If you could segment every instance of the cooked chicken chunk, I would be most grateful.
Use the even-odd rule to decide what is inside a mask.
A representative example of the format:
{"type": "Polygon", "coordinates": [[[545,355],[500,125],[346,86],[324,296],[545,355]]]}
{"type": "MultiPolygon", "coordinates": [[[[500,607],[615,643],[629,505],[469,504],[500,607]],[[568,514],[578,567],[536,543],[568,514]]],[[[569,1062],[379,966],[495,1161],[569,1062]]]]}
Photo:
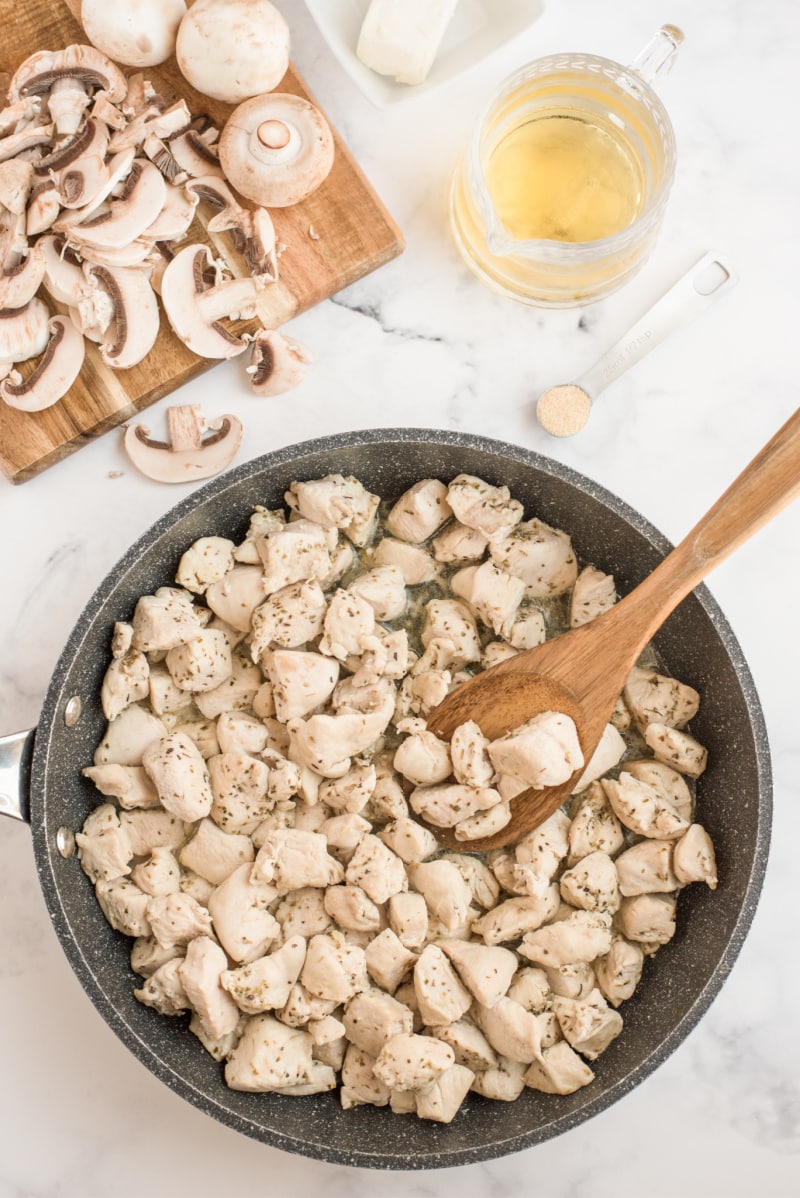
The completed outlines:
{"type": "Polygon", "coordinates": [[[144,653],[137,650],[130,650],[127,654],[113,659],[105,675],[101,689],[101,705],[107,720],[113,720],[132,703],[147,698],[149,693],[149,663],[144,653]]]}
{"type": "Polygon", "coordinates": [[[144,977],[150,977],[162,965],[168,961],[183,957],[183,949],[179,946],[173,946],[166,950],[151,936],[142,936],[135,939],[131,950],[130,960],[132,970],[144,977]]]}
{"type": "Polygon", "coordinates": [[[475,1073],[498,1067],[498,1057],[479,1028],[474,1024],[465,1020],[460,1020],[451,1024],[434,1027],[430,1029],[432,1035],[453,1049],[456,1063],[467,1067],[475,1073]]]}
{"type": "Polygon", "coordinates": [[[324,907],[324,893],[320,888],[304,887],[286,894],[273,912],[281,930],[283,941],[294,935],[303,935],[308,941],[312,936],[328,931],[332,926],[332,922],[324,907]]]}
{"type": "Polygon", "coordinates": [[[95,886],[95,893],[99,904],[108,922],[112,927],[128,936],[138,937],[149,936],[151,932],[150,911],[151,902],[160,901],[152,899],[129,879],[124,877],[119,877],[111,880],[100,879],[95,886]]]}
{"type": "Polygon", "coordinates": [[[363,889],[374,903],[383,904],[393,895],[408,888],[404,863],[390,848],[374,835],[368,834],[362,838],[348,864],[345,875],[347,882],[363,889]]]}
{"type": "Polygon", "coordinates": [[[388,704],[366,713],[316,714],[305,720],[292,720],[289,727],[290,737],[289,759],[325,777],[339,778],[349,770],[351,757],[368,750],[385,730],[393,714],[394,702],[390,697],[388,704]]]}
{"type": "Polygon", "coordinates": [[[301,936],[295,936],[267,955],[232,970],[222,969],[220,983],[232,998],[238,1009],[248,1014],[254,1014],[283,1007],[286,1003],[293,985],[298,980],[306,959],[306,940],[301,936]]]}
{"type": "Polygon", "coordinates": [[[493,765],[498,774],[512,778],[523,787],[541,788],[558,785],[568,780],[575,771],[583,766],[584,762],[574,723],[570,717],[558,712],[543,712],[489,745],[488,752],[493,765]]]}
{"type": "Polygon", "coordinates": [[[508,641],[511,646],[519,651],[532,648],[544,642],[546,638],[546,627],[544,617],[541,611],[536,608],[521,609],[508,635],[508,641]]]}
{"type": "Polygon", "coordinates": [[[286,523],[286,513],[282,508],[270,510],[256,504],[253,510],[245,540],[237,546],[234,552],[235,561],[258,565],[260,560],[255,544],[256,538],[267,535],[286,523]]]}
{"type": "Polygon", "coordinates": [[[646,839],[626,850],[618,856],[615,863],[618,876],[620,893],[626,897],[651,893],[668,893],[677,889],[680,884],[673,871],[673,843],[668,840],[646,839]]]}
{"type": "Polygon", "coordinates": [[[128,836],[133,857],[145,857],[158,847],[176,848],[185,840],[187,829],[183,821],[165,810],[159,808],[146,810],[124,811],[120,813],[120,823],[124,828],[128,836]]]}
{"type": "Polygon", "coordinates": [[[582,858],[595,851],[600,851],[612,856],[621,848],[624,842],[624,834],[620,823],[600,783],[593,783],[588,789],[575,812],[568,829],[569,847],[568,864],[572,865],[582,858]]]}
{"type": "Polygon", "coordinates": [[[501,802],[494,805],[489,809],[475,814],[459,821],[454,828],[455,838],[460,841],[468,842],[494,836],[498,832],[510,822],[512,814],[510,804],[501,802]]]}
{"type": "Polygon", "coordinates": [[[177,732],[167,736],[147,749],[143,756],[143,764],[158,793],[161,804],[167,811],[181,819],[189,821],[201,819],[210,813],[214,797],[211,788],[211,782],[205,761],[193,741],[185,733],[177,732]]]}
{"type": "Polygon", "coordinates": [[[592,961],[609,950],[611,942],[611,917],[605,913],[575,910],[566,918],[525,934],[518,950],[528,960],[549,968],[557,968],[563,965],[592,961]]]}
{"type": "Polygon", "coordinates": [[[341,529],[355,545],[362,547],[368,543],[372,534],[380,500],[379,496],[371,494],[355,477],[332,474],[326,477],[306,482],[293,482],[284,496],[290,507],[304,518],[327,528],[341,529]]]}
{"type": "Polygon", "coordinates": [[[180,892],[180,868],[176,858],[170,848],[156,847],[147,860],[136,865],[131,872],[131,879],[144,893],[153,896],[180,892]]]}
{"type": "Polygon", "coordinates": [[[545,970],[534,966],[519,969],[515,975],[508,989],[508,997],[517,1002],[533,1014],[540,1014],[545,1011],[551,997],[549,982],[545,970]]]}
{"type": "Polygon", "coordinates": [[[499,1055],[497,1065],[476,1073],[472,1086],[473,1091],[487,1098],[507,1102],[515,1101],[524,1090],[524,1077],[527,1065],[499,1055]]]}
{"type": "Polygon", "coordinates": [[[606,574],[592,566],[587,566],[577,575],[570,600],[570,627],[574,628],[584,625],[612,607],[616,600],[615,582],[612,575],[606,574]]]}
{"type": "Polygon", "coordinates": [[[577,561],[568,535],[537,519],[532,519],[516,526],[506,537],[492,541],[491,558],[497,567],[525,582],[527,598],[543,598],[562,594],[573,586],[577,577],[577,561]]]}
{"type": "Polygon", "coordinates": [[[223,578],[227,572],[234,568],[234,543],[228,539],[214,536],[200,538],[194,542],[181,558],[176,575],[178,585],[195,594],[204,594],[209,586],[223,578]]]}
{"type": "Polygon", "coordinates": [[[427,647],[433,639],[451,642],[450,665],[455,669],[480,660],[480,645],[475,619],[468,606],[459,600],[435,599],[427,603],[425,623],[421,635],[423,646],[427,647]]]}
{"type": "Polygon", "coordinates": [[[256,538],[255,544],[263,565],[263,581],[266,594],[271,595],[295,582],[321,580],[331,571],[331,562],[326,532],[321,526],[305,519],[290,522],[265,536],[256,538]]]}
{"type": "Polygon", "coordinates": [[[388,918],[390,927],[405,948],[412,949],[420,948],[425,942],[428,932],[428,911],[424,896],[415,892],[402,892],[391,897],[388,904],[388,918]]]}
{"type": "Polygon", "coordinates": [[[359,886],[348,885],[336,885],[328,888],[324,894],[324,908],[340,929],[377,933],[381,928],[382,920],[380,910],[359,886]]]}
{"type": "Polygon", "coordinates": [[[675,728],[684,726],[698,711],[700,696],[696,690],[654,670],[634,667],[627,678],[623,693],[625,702],[637,725],[642,732],[651,724],[655,723],[675,728]]]}
{"type": "Polygon", "coordinates": [[[229,679],[232,673],[232,662],[230,645],[225,632],[205,628],[197,637],[167,651],[166,663],[174,684],[181,689],[194,692],[203,692],[215,689],[229,679]]]}
{"type": "Polygon", "coordinates": [[[394,768],[416,786],[429,786],[442,782],[453,772],[449,747],[433,733],[426,730],[411,735],[402,742],[394,755],[394,768]]]}
{"type": "Polygon", "coordinates": [[[228,878],[233,871],[242,865],[253,861],[255,854],[251,839],[245,835],[227,833],[220,829],[212,819],[206,818],[200,821],[193,836],[180,851],[178,857],[180,863],[206,879],[217,887],[228,878]]]}
{"type": "Polygon", "coordinates": [[[207,936],[199,936],[190,942],[186,950],[186,956],[178,968],[179,976],[192,1007],[210,1036],[217,1039],[233,1032],[238,1023],[239,1011],[229,994],[222,988],[220,978],[227,966],[227,959],[223,950],[207,936]]]}
{"type": "Polygon", "coordinates": [[[406,609],[407,597],[404,577],[399,568],[391,565],[373,567],[360,575],[346,588],[349,593],[367,602],[372,608],[376,619],[380,621],[391,621],[402,615],[406,609]]]}
{"type": "Polygon", "coordinates": [[[387,1106],[390,1098],[390,1090],[372,1073],[376,1058],[351,1044],[347,1048],[342,1067],[340,1101],[343,1109],[347,1110],[360,1105],[387,1106]]]}
{"type": "Polygon", "coordinates": [[[497,538],[509,533],[519,522],[523,514],[522,504],[511,498],[508,488],[504,486],[494,486],[475,476],[467,474],[461,474],[452,480],[448,488],[447,499],[453,513],[461,524],[477,531],[489,539],[497,538]]]}
{"type": "Polygon", "coordinates": [[[487,946],[478,942],[454,940],[442,940],[438,944],[451,961],[463,982],[480,1004],[486,1007],[493,1007],[506,993],[517,968],[517,959],[514,953],[504,948],[487,946]]]}
{"type": "Polygon", "coordinates": [[[468,570],[472,572],[464,591],[459,590],[457,583],[458,574],[451,579],[452,589],[468,602],[483,623],[499,636],[508,637],[514,625],[518,608],[525,592],[524,581],[500,569],[490,560],[476,567],[469,567],[459,573],[464,576],[468,570]]]}
{"type": "Polygon", "coordinates": [[[502,801],[497,789],[487,787],[477,788],[457,783],[442,783],[444,784],[418,787],[412,792],[409,800],[413,810],[429,823],[439,827],[453,827],[478,812],[492,809],[502,801]]]}
{"type": "MultiPolygon", "coordinates": [[[[391,928],[386,928],[367,945],[365,952],[366,966],[370,976],[376,984],[388,993],[394,994],[418,957],[405,946],[391,928]]],[[[409,1000],[405,998],[406,1005],[410,1005],[409,1000]]]]}
{"type": "Polygon", "coordinates": [[[217,719],[216,730],[218,750],[225,753],[232,752],[244,753],[253,756],[264,752],[267,744],[268,732],[262,721],[242,711],[226,710],[217,719]]]}
{"type": "Polygon", "coordinates": [[[616,926],[628,940],[651,944],[664,944],[669,942],[675,934],[676,894],[647,894],[624,898],[615,918],[616,926]]]}
{"type": "Polygon", "coordinates": [[[205,593],[205,599],[211,611],[233,629],[243,632],[249,631],[252,616],[259,605],[263,603],[267,595],[261,568],[256,565],[238,565],[228,572],[219,580],[209,585],[205,593]]]}
{"type": "Polygon", "coordinates": [[[94,754],[94,766],[106,765],[141,766],[145,750],[166,736],[167,730],[163,722],[139,704],[132,704],[124,709],[117,717],[108,724],[105,734],[94,754]]]}
{"type": "Polygon", "coordinates": [[[243,660],[239,653],[233,653],[231,660],[231,675],[218,686],[194,696],[194,703],[207,720],[214,720],[222,714],[242,711],[255,706],[256,695],[263,684],[261,672],[252,662],[243,660]]]}
{"type": "Polygon", "coordinates": [[[572,793],[580,793],[592,783],[603,776],[621,761],[627,750],[626,741],[612,723],[607,723],[599,742],[584,771],[573,788],[572,793]]]}
{"type": "Polygon", "coordinates": [[[434,944],[429,944],[414,965],[414,986],[421,1016],[426,1025],[448,1024],[459,1020],[472,1005],[472,996],[461,982],[441,948],[434,944]]]}
{"type": "Polygon", "coordinates": [[[450,755],[452,759],[452,771],[457,782],[476,788],[491,786],[496,775],[488,752],[489,742],[475,721],[468,721],[456,728],[452,736],[450,746],[450,755]]]}
{"type": "Polygon", "coordinates": [[[661,723],[653,722],[648,725],[645,731],[645,741],[657,760],[665,762],[682,774],[695,778],[703,773],[707,764],[707,750],[688,734],[661,723]]]}
{"type": "Polygon", "coordinates": [[[501,903],[480,919],[473,923],[473,930],[481,936],[487,945],[495,945],[518,940],[526,933],[542,927],[555,913],[558,907],[559,897],[558,887],[550,884],[541,894],[525,897],[512,898],[501,903]]]}
{"type": "Polygon", "coordinates": [[[251,873],[251,881],[258,883],[271,883],[281,895],[305,887],[315,887],[324,888],[344,881],[344,872],[340,863],[328,854],[326,838],[318,833],[300,830],[296,828],[287,828],[269,833],[258,852],[251,873]]]}
{"type": "Polygon", "coordinates": [[[252,615],[250,646],[252,658],[258,663],[271,648],[293,649],[301,647],[315,638],[322,629],[326,611],[326,601],[321,588],[317,582],[300,581],[287,586],[275,592],[255,609],[252,615]]]}
{"type": "Polygon", "coordinates": [[[560,888],[562,899],[574,907],[589,911],[603,911],[613,913],[618,909],[624,889],[621,871],[618,879],[617,870],[626,853],[614,862],[606,853],[595,851],[585,856],[575,865],[560,876],[560,888]]]}
{"type": "Polygon", "coordinates": [[[206,936],[211,934],[211,917],[208,911],[189,895],[182,893],[151,897],[147,904],[147,917],[154,936],[162,947],[168,948],[174,945],[185,945],[198,936],[206,936]]]}
{"type": "Polygon", "coordinates": [[[109,881],[131,873],[129,862],[134,855],[126,828],[121,824],[116,809],[109,803],[96,808],[85,822],[83,832],[77,832],[75,838],[82,868],[92,882],[109,881]]]}
{"type": "Polygon", "coordinates": [[[447,500],[448,489],[440,480],[426,479],[415,484],[399,498],[387,516],[386,527],[389,533],[400,540],[415,543],[421,543],[433,535],[450,516],[452,512],[447,500]]]}
{"type": "Polygon", "coordinates": [[[319,788],[319,799],[334,812],[354,814],[361,812],[368,802],[375,788],[376,782],[376,770],[374,764],[354,766],[339,778],[331,779],[322,782],[319,788]]]}
{"type": "Polygon", "coordinates": [[[706,830],[699,823],[691,825],[680,839],[674,844],[673,868],[678,881],[684,884],[695,882],[705,882],[712,890],[717,888],[718,879],[715,855],[712,841],[706,830]]]}
{"type": "Polygon", "coordinates": [[[282,930],[269,908],[277,897],[277,890],[269,883],[253,883],[250,877],[252,867],[246,862],[233,871],[213,892],[208,901],[208,909],[212,918],[215,932],[222,946],[233,961],[240,963],[249,963],[263,956],[282,930]]]}
{"type": "Polygon", "coordinates": [[[642,836],[657,838],[672,838],[681,835],[688,828],[688,822],[680,816],[670,801],[648,784],[623,771],[617,779],[604,779],[601,783],[615,813],[626,827],[642,836]]]}
{"type": "Polygon", "coordinates": [[[430,554],[420,546],[385,536],[376,546],[372,559],[376,566],[393,566],[399,569],[407,586],[415,586],[432,580],[436,573],[436,564],[430,554]]]}
{"type": "Polygon", "coordinates": [[[169,1016],[178,1015],[192,1006],[191,1001],[184,988],[181,976],[182,956],[168,961],[155,970],[141,988],[133,991],[134,997],[141,1003],[154,1009],[163,1015],[169,1016]]]}
{"type": "Polygon", "coordinates": [[[522,1063],[531,1063],[541,1054],[541,1035],[536,1016],[509,997],[502,997],[490,1008],[477,1003],[473,1010],[476,1021],[494,1050],[500,1055],[522,1063]]]}
{"type": "Polygon", "coordinates": [[[595,987],[595,974],[591,965],[586,961],[573,964],[563,965],[556,968],[547,968],[545,972],[552,994],[575,999],[585,998],[595,987]]]}
{"type": "Polygon", "coordinates": [[[544,1050],[539,1059],[531,1063],[525,1075],[525,1085],[531,1088],[545,1093],[567,1095],[588,1084],[593,1080],[595,1075],[576,1052],[563,1040],[544,1050]]]}
{"type": "Polygon", "coordinates": [[[284,722],[307,715],[325,703],[332,694],[339,677],[338,663],[318,653],[292,650],[277,650],[268,655],[266,670],[273,689],[273,695],[277,718],[284,722]]]}
{"type": "Polygon", "coordinates": [[[273,802],[268,796],[269,770],[265,762],[248,754],[235,752],[218,754],[208,759],[208,769],[213,799],[210,815],[216,824],[226,832],[250,835],[271,810],[273,802]]]}
{"type": "Polygon", "coordinates": [[[288,1027],[269,1015],[261,1014],[247,1021],[241,1039],[232,1051],[225,1067],[225,1082],[231,1089],[252,1092],[269,1092],[304,1083],[310,1078],[313,1068],[313,1042],[309,1033],[288,1027]]]}
{"type": "Polygon", "coordinates": [[[150,779],[142,766],[127,766],[116,764],[108,764],[86,767],[81,771],[84,776],[90,778],[99,791],[105,796],[117,799],[121,807],[126,810],[151,807],[158,804],[158,794],[150,779]]]}
{"type": "Polygon", "coordinates": [[[413,1034],[405,1030],[391,1035],[381,1046],[373,1069],[374,1074],[392,1090],[419,1090],[435,1081],[455,1063],[453,1048],[434,1037],[413,1034]]]}
{"type": "Polygon", "coordinates": [[[439,849],[438,841],[431,831],[409,817],[402,816],[389,824],[378,833],[380,839],[406,864],[421,862],[432,856],[439,849]]]}
{"type": "Polygon", "coordinates": [[[694,803],[693,795],[684,777],[671,766],[661,761],[651,758],[625,762],[625,771],[638,780],[651,786],[658,794],[675,808],[681,818],[688,822],[693,819],[694,803]]]}
{"type": "Polygon", "coordinates": [[[621,1031],[623,1024],[621,1016],[609,1007],[600,991],[595,988],[586,999],[577,1000],[558,996],[553,999],[553,1007],[565,1038],[569,1044],[589,1060],[595,1060],[621,1031]]]}
{"type": "Polygon", "coordinates": [[[432,542],[434,558],[440,563],[458,563],[478,560],[483,556],[488,544],[487,538],[478,530],[469,528],[454,519],[432,542]]]}
{"type": "Polygon", "coordinates": [[[329,934],[315,935],[309,942],[301,977],[302,984],[314,996],[339,1003],[347,1003],[355,994],[368,988],[366,956],[363,948],[348,943],[340,931],[329,934]]]}
{"type": "Polygon", "coordinates": [[[472,897],[470,888],[455,865],[442,859],[433,861],[408,864],[408,877],[412,888],[424,897],[430,915],[451,932],[466,923],[469,916],[472,897]]]}
{"type": "Polygon", "coordinates": [[[638,944],[630,942],[620,935],[614,935],[609,951],[594,962],[594,968],[598,987],[608,1001],[615,1007],[631,997],[640,979],[643,967],[644,953],[638,944]]]}
{"type": "Polygon", "coordinates": [[[161,587],[152,595],[144,596],[137,601],[132,622],[133,627],[132,648],[146,652],[169,650],[196,637],[203,629],[208,613],[194,607],[191,595],[184,590],[170,587],[161,587]]]}
{"type": "Polygon", "coordinates": [[[374,633],[376,619],[374,609],[366,598],[347,590],[340,589],[335,592],[328,605],[323,624],[324,632],[319,646],[322,653],[334,657],[344,663],[350,656],[358,656],[361,652],[362,640],[374,633]]]}
{"type": "MultiPolygon", "coordinates": [[[[395,1037],[413,1032],[413,1015],[411,1010],[389,995],[377,989],[370,989],[357,994],[347,1003],[342,1018],[349,1041],[372,1056],[378,1057],[384,1047],[395,1037]]],[[[387,1084],[392,1085],[379,1071],[375,1074],[387,1084]]]]}

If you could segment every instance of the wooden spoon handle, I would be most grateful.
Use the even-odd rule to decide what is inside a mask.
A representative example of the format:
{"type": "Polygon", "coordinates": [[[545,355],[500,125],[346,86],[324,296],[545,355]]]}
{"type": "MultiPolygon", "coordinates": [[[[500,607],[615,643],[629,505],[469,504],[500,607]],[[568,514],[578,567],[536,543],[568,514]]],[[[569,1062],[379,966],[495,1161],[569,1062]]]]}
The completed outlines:
{"type": "Polygon", "coordinates": [[[798,409],[729,487],[721,497],[681,542],[642,583],[612,610],[623,613],[619,618],[636,621],[635,638],[643,648],[674,608],[718,564],[766,523],[800,493],[800,409],[798,409]]]}

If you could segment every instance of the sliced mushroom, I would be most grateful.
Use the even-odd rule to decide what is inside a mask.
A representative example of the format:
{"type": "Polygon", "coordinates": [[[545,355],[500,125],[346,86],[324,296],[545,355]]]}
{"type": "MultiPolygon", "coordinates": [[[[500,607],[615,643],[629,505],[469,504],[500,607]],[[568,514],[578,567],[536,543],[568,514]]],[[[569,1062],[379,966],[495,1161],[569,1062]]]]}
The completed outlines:
{"type": "Polygon", "coordinates": [[[252,345],[251,363],[247,368],[254,393],[261,397],[273,396],[285,393],[299,384],[305,375],[306,369],[312,358],[308,350],[294,339],[275,330],[262,329],[257,333],[252,345]]]}
{"type": "Polygon", "coordinates": [[[233,111],[221,135],[219,150],[220,162],[227,178],[242,195],[269,208],[290,206],[301,201],[319,187],[332,169],[334,158],[334,142],[330,128],[321,113],[307,100],[285,93],[271,93],[246,101],[233,111]]]}
{"type": "Polygon", "coordinates": [[[52,140],[55,127],[51,124],[29,128],[9,135],[0,140],[0,162],[14,158],[22,152],[42,145],[49,144],[52,140]]]}
{"type": "Polygon", "coordinates": [[[44,352],[50,336],[48,325],[49,315],[47,308],[41,300],[34,298],[22,309],[0,310],[0,377],[4,377],[15,363],[25,361],[44,352]]]}
{"type": "Polygon", "coordinates": [[[180,170],[185,171],[189,177],[202,177],[210,174],[223,175],[217,151],[209,146],[196,129],[190,129],[170,139],[167,144],[168,152],[180,170]]]}
{"type": "Polygon", "coordinates": [[[33,179],[33,165],[29,162],[13,159],[0,164],[0,205],[17,215],[25,211],[33,179]]]}
{"type": "Polygon", "coordinates": [[[9,102],[13,103],[25,97],[37,95],[50,91],[56,81],[68,77],[78,79],[88,87],[99,91],[114,104],[125,98],[128,85],[124,75],[112,61],[94,47],[78,44],[73,44],[60,51],[40,51],[28,57],[18,68],[11,81],[8,92],[9,102]]]}
{"type": "Polygon", "coordinates": [[[130,173],[134,160],[134,150],[127,150],[113,156],[106,164],[105,177],[97,179],[97,186],[90,195],[88,187],[84,203],[79,207],[68,210],[59,215],[57,220],[51,222],[55,231],[79,239],[80,234],[73,231],[97,211],[112,193],[130,173]]]}
{"type": "Polygon", "coordinates": [[[154,480],[169,483],[190,482],[209,477],[221,471],[232,461],[241,444],[242,426],[236,417],[227,415],[208,423],[197,405],[168,408],[168,442],[151,440],[149,427],[139,424],[129,426],[125,435],[125,448],[131,460],[141,472],[154,480]]]}
{"type": "Polygon", "coordinates": [[[165,269],[161,284],[161,298],[170,323],[177,336],[194,352],[203,358],[226,359],[237,355],[245,349],[247,341],[226,330],[219,322],[222,317],[241,318],[254,316],[258,294],[268,281],[265,276],[227,280],[208,288],[205,272],[214,262],[206,245],[191,245],[182,250],[165,269]]]}
{"type": "Polygon", "coordinates": [[[188,189],[167,183],[164,204],[158,216],[144,231],[142,235],[145,241],[179,241],[185,237],[193,221],[199,198],[188,189]]]}
{"type": "Polygon", "coordinates": [[[36,183],[30,192],[27,212],[26,231],[27,237],[34,237],[50,229],[62,209],[53,180],[47,179],[36,183]]]}
{"type": "Polygon", "coordinates": [[[27,412],[41,411],[51,406],[64,396],[75,381],[83,364],[85,348],[84,339],[68,318],[59,315],[52,318],[49,323],[51,335],[44,355],[31,375],[25,380],[14,370],[0,386],[0,395],[8,405],[27,412]]]}
{"type": "Polygon", "coordinates": [[[166,198],[166,184],[161,174],[153,164],[143,159],[135,159],[118,198],[113,200],[108,211],[81,221],[78,227],[72,229],[72,236],[82,244],[102,248],[115,248],[127,245],[139,237],[160,214],[166,198]]]}
{"type": "Polygon", "coordinates": [[[111,267],[88,264],[84,266],[84,273],[90,285],[94,279],[109,298],[113,314],[101,343],[101,353],[104,363],[115,369],[127,369],[141,361],[152,348],[158,334],[160,320],[157,300],[146,274],[132,267],[111,267]]]}
{"type": "Polygon", "coordinates": [[[123,129],[116,131],[111,138],[110,145],[111,152],[118,152],[124,149],[137,148],[142,145],[147,138],[151,136],[160,139],[169,138],[184,131],[191,123],[191,114],[185,101],[181,100],[162,111],[161,107],[155,103],[149,106],[130,121],[123,129]]]}
{"type": "Polygon", "coordinates": [[[9,268],[6,264],[0,272],[0,309],[19,309],[28,304],[34,297],[43,279],[45,270],[43,257],[34,245],[20,263],[9,268]]]}
{"type": "Polygon", "coordinates": [[[247,209],[242,205],[224,180],[214,175],[206,175],[189,181],[186,186],[188,190],[221,211],[208,222],[208,232],[213,233],[231,230],[233,234],[235,248],[243,254],[250,274],[266,274],[277,280],[278,273],[275,232],[269,213],[263,208],[247,209]]]}

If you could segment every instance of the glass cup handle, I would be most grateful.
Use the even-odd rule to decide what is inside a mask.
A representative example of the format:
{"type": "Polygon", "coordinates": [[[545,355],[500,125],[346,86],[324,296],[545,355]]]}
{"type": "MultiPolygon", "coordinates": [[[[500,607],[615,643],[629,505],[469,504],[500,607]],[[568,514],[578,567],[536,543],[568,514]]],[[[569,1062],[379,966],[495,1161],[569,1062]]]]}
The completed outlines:
{"type": "Polygon", "coordinates": [[[636,72],[646,83],[651,84],[657,75],[665,75],[670,71],[677,53],[684,39],[684,33],[675,25],[664,25],[655,34],[631,63],[629,69],[636,72]]]}

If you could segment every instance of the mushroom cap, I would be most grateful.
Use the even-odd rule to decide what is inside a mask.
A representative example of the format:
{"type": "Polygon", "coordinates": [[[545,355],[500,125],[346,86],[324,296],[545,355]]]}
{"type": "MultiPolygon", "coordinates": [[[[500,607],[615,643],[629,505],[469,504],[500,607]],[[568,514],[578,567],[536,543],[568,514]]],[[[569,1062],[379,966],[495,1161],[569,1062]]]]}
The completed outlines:
{"type": "Polygon", "coordinates": [[[272,93],[255,97],[238,106],[231,115],[220,137],[219,148],[220,163],[227,178],[241,194],[265,207],[285,207],[300,202],[320,186],[331,170],[334,158],[334,141],[329,125],[319,110],[307,100],[287,93],[272,93]]]}
{"type": "Polygon", "coordinates": [[[87,37],[93,45],[116,61],[127,66],[142,67],[157,65],[165,61],[174,52],[179,24],[186,13],[185,0],[114,0],[82,0],[80,17],[87,37]]]}
{"type": "Polygon", "coordinates": [[[181,22],[177,37],[176,52],[179,67],[186,79],[203,94],[231,104],[276,88],[289,66],[289,27],[282,15],[268,0],[196,0],[181,22]]]}
{"type": "Polygon", "coordinates": [[[14,103],[22,97],[47,92],[56,80],[69,77],[80,79],[87,87],[98,89],[114,103],[126,97],[127,81],[124,75],[108,57],[92,46],[73,44],[60,51],[40,51],[28,57],[20,66],[12,78],[8,93],[8,103],[14,103]]]}

